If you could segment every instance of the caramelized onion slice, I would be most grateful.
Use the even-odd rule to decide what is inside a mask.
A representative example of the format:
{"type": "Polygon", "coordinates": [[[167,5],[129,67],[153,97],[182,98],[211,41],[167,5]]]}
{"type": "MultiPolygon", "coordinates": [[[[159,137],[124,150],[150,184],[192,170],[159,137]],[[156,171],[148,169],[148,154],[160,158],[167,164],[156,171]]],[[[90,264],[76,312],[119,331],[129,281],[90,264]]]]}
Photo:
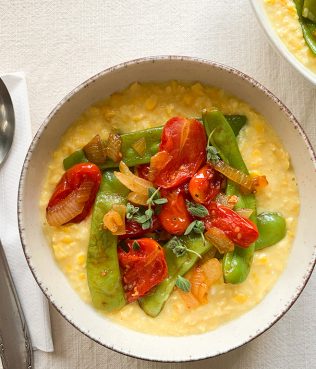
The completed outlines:
{"type": "Polygon", "coordinates": [[[268,184],[268,183],[265,176],[257,176],[253,177],[249,175],[244,173],[239,170],[232,167],[223,161],[221,160],[214,164],[213,163],[214,168],[219,172],[226,176],[229,179],[235,182],[248,190],[252,192],[255,192],[259,187],[263,187],[268,184]],[[260,182],[260,186],[258,185],[260,182]]]}
{"type": "Polygon", "coordinates": [[[143,195],[139,193],[135,192],[130,192],[127,197],[128,201],[136,205],[149,206],[147,205],[148,195],[143,195]]]}
{"type": "Polygon", "coordinates": [[[119,162],[122,158],[121,148],[122,142],[121,138],[119,134],[110,133],[108,139],[106,147],[106,153],[110,159],[111,158],[114,162],[119,162]]]}
{"type": "Polygon", "coordinates": [[[205,281],[209,287],[211,286],[219,280],[222,276],[222,268],[221,264],[217,258],[212,258],[200,266],[203,271],[205,275],[206,280],[205,281]]]}
{"type": "Polygon", "coordinates": [[[148,189],[152,187],[153,187],[153,183],[137,176],[131,172],[125,163],[121,161],[119,165],[120,172],[114,172],[114,174],[119,181],[126,187],[132,191],[144,196],[148,196],[148,189]]]}
{"type": "Polygon", "coordinates": [[[104,228],[108,229],[114,235],[122,235],[126,233],[125,224],[126,205],[121,205],[115,204],[110,211],[105,214],[103,218],[103,222],[104,228]]]}
{"type": "Polygon", "coordinates": [[[200,305],[208,302],[208,294],[211,286],[219,280],[222,276],[222,268],[221,264],[217,258],[213,258],[202,264],[199,264],[189,271],[184,277],[189,280],[191,285],[191,290],[188,292],[184,292],[179,289],[179,294],[185,303],[188,309],[192,309],[196,308],[200,305]]]}
{"type": "Polygon", "coordinates": [[[83,150],[88,160],[93,163],[97,165],[103,164],[106,160],[106,150],[102,141],[99,135],[94,136],[91,141],[83,147],[83,150]]]}
{"type": "Polygon", "coordinates": [[[235,210],[241,217],[249,219],[248,218],[252,215],[253,211],[252,209],[245,208],[242,208],[235,210]]]}
{"type": "Polygon", "coordinates": [[[233,251],[234,249],[234,245],[233,241],[230,240],[223,231],[216,227],[212,227],[208,229],[208,230],[205,234],[205,238],[222,254],[233,251]]]}
{"type": "Polygon", "coordinates": [[[77,216],[82,212],[86,203],[90,196],[91,191],[95,183],[91,181],[84,181],[78,188],[73,191],[66,197],[60,201],[55,205],[51,207],[46,209],[46,218],[49,225],[54,226],[60,226],[69,222],[77,216]]]}
{"type": "Polygon", "coordinates": [[[226,195],[222,193],[219,193],[216,197],[216,201],[217,203],[225,206],[230,208],[232,210],[237,203],[239,199],[238,196],[234,195],[226,195]]]}

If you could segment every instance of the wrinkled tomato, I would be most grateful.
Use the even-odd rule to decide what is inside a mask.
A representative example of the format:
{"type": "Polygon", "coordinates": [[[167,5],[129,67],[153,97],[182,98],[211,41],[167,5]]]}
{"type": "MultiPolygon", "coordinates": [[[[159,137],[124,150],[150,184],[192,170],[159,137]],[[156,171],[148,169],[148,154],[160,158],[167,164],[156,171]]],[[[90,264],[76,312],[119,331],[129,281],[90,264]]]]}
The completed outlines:
{"type": "Polygon", "coordinates": [[[125,234],[120,236],[119,238],[121,239],[136,238],[141,237],[146,234],[154,231],[158,229],[160,225],[159,218],[155,215],[153,215],[152,220],[152,225],[153,226],[148,229],[143,229],[141,224],[133,220],[126,220],[125,225],[125,229],[126,233],[125,234]]]}
{"type": "Polygon", "coordinates": [[[167,198],[168,202],[166,204],[162,205],[160,213],[158,217],[163,228],[168,232],[175,235],[182,235],[185,231],[189,225],[191,221],[190,216],[186,207],[184,190],[181,188],[177,189],[172,191],[162,190],[161,193],[162,197],[167,198]]]}
{"type": "Polygon", "coordinates": [[[71,193],[80,187],[83,183],[88,182],[91,184],[90,191],[88,198],[85,204],[81,213],[69,221],[76,223],[81,221],[89,214],[93,204],[101,182],[102,175],[100,170],[95,164],[89,163],[81,163],[75,165],[66,171],[56,186],[53,194],[50,199],[46,209],[47,212],[49,212],[56,207],[60,201],[66,199],[67,196],[71,195],[71,193]]]}
{"type": "Polygon", "coordinates": [[[164,188],[171,188],[176,187],[183,183],[193,176],[206,159],[206,135],[203,125],[198,121],[194,119],[188,119],[180,117],[174,117],[167,122],[163,129],[161,141],[158,153],[152,157],[150,168],[152,181],[156,186],[164,188]]]}
{"type": "Polygon", "coordinates": [[[125,251],[119,247],[118,252],[119,262],[122,273],[123,283],[127,301],[130,303],[145,295],[149,291],[167,277],[168,273],[167,266],[163,248],[154,240],[149,238],[143,238],[126,242],[128,250],[125,251]]]}
{"type": "Polygon", "coordinates": [[[207,164],[200,169],[191,179],[189,183],[189,190],[192,197],[195,201],[202,204],[206,204],[216,197],[216,195],[220,192],[223,179],[223,176],[212,168],[211,166],[207,164]]]}
{"type": "Polygon", "coordinates": [[[149,180],[150,172],[150,165],[148,164],[142,164],[136,167],[137,175],[142,178],[148,180],[149,180]]]}
{"type": "Polygon", "coordinates": [[[233,210],[223,205],[212,202],[208,208],[210,212],[210,216],[205,218],[205,224],[207,229],[210,229],[212,227],[216,227],[223,231],[229,239],[240,246],[245,248],[249,247],[252,243],[256,241],[259,235],[259,233],[256,225],[250,220],[242,217],[237,213],[233,210]]]}

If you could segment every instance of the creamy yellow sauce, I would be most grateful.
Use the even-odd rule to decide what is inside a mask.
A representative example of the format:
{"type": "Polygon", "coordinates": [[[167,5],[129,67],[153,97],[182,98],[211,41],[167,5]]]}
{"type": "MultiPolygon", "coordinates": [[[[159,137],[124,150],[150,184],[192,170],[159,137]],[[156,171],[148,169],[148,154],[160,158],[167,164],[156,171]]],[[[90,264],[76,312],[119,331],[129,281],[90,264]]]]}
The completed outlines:
{"type": "Polygon", "coordinates": [[[48,226],[45,220],[45,209],[56,184],[64,172],[62,164],[63,159],[75,150],[81,148],[98,132],[104,139],[112,129],[121,133],[162,125],[172,116],[197,117],[201,116],[201,110],[216,107],[226,114],[245,114],[248,118],[248,123],[240,132],[238,140],[243,157],[251,173],[266,175],[270,185],[257,194],[258,211],[279,211],[286,219],[288,231],[285,238],[277,244],[260,252],[256,252],[250,274],[246,281],[239,285],[230,285],[219,282],[211,288],[208,303],[193,310],[188,310],[177,292],[173,292],[160,315],[155,318],[148,317],[136,303],[127,305],[120,311],[106,315],[115,321],[135,330],[160,335],[186,335],[208,331],[240,315],[259,303],[271,288],[285,267],[295,233],[299,208],[299,199],[297,186],[289,158],[279,139],[263,117],[254,111],[245,103],[219,89],[203,86],[199,83],[188,85],[173,81],[165,84],[142,84],[135,83],[126,89],[91,107],[68,129],[52,157],[43,186],[40,203],[44,226],[44,231],[53,250],[57,263],[68,278],[72,286],[86,303],[91,303],[86,274],[86,257],[91,217],[78,224],[55,227],[48,226]]]}
{"type": "Polygon", "coordinates": [[[265,4],[265,8],[271,23],[273,27],[282,41],[291,53],[306,67],[313,72],[316,73],[316,55],[313,54],[305,42],[296,9],[294,2],[291,0],[264,0],[265,4]]]}

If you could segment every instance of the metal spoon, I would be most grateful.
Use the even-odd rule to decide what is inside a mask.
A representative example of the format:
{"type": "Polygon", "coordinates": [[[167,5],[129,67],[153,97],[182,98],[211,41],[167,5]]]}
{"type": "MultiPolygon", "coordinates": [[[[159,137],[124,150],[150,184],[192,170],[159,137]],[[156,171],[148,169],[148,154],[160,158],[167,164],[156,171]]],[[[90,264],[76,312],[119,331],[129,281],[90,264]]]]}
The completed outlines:
{"type": "Polygon", "coordinates": [[[0,167],[5,160],[9,152],[12,145],[14,135],[15,127],[15,118],[14,114],[13,105],[8,91],[4,83],[0,77],[0,167]]]}
{"type": "MultiPolygon", "coordinates": [[[[31,369],[33,364],[33,356],[31,342],[25,319],[23,313],[13,282],[9,268],[2,245],[0,240],[0,336],[0,355],[4,369],[31,369]]],[[[4,83],[0,77],[0,167],[6,159],[12,145],[15,127],[15,119],[13,105],[8,91],[4,83]]]]}

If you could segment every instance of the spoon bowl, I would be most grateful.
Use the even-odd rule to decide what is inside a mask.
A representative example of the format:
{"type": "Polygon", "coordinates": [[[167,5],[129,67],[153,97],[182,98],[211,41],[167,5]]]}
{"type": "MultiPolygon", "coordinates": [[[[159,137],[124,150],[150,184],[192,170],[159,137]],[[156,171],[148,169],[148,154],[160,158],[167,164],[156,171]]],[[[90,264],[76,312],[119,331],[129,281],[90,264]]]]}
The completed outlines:
{"type": "Polygon", "coordinates": [[[6,158],[11,148],[13,140],[15,127],[15,119],[12,101],[6,86],[0,77],[0,166],[2,165],[6,158]]]}

